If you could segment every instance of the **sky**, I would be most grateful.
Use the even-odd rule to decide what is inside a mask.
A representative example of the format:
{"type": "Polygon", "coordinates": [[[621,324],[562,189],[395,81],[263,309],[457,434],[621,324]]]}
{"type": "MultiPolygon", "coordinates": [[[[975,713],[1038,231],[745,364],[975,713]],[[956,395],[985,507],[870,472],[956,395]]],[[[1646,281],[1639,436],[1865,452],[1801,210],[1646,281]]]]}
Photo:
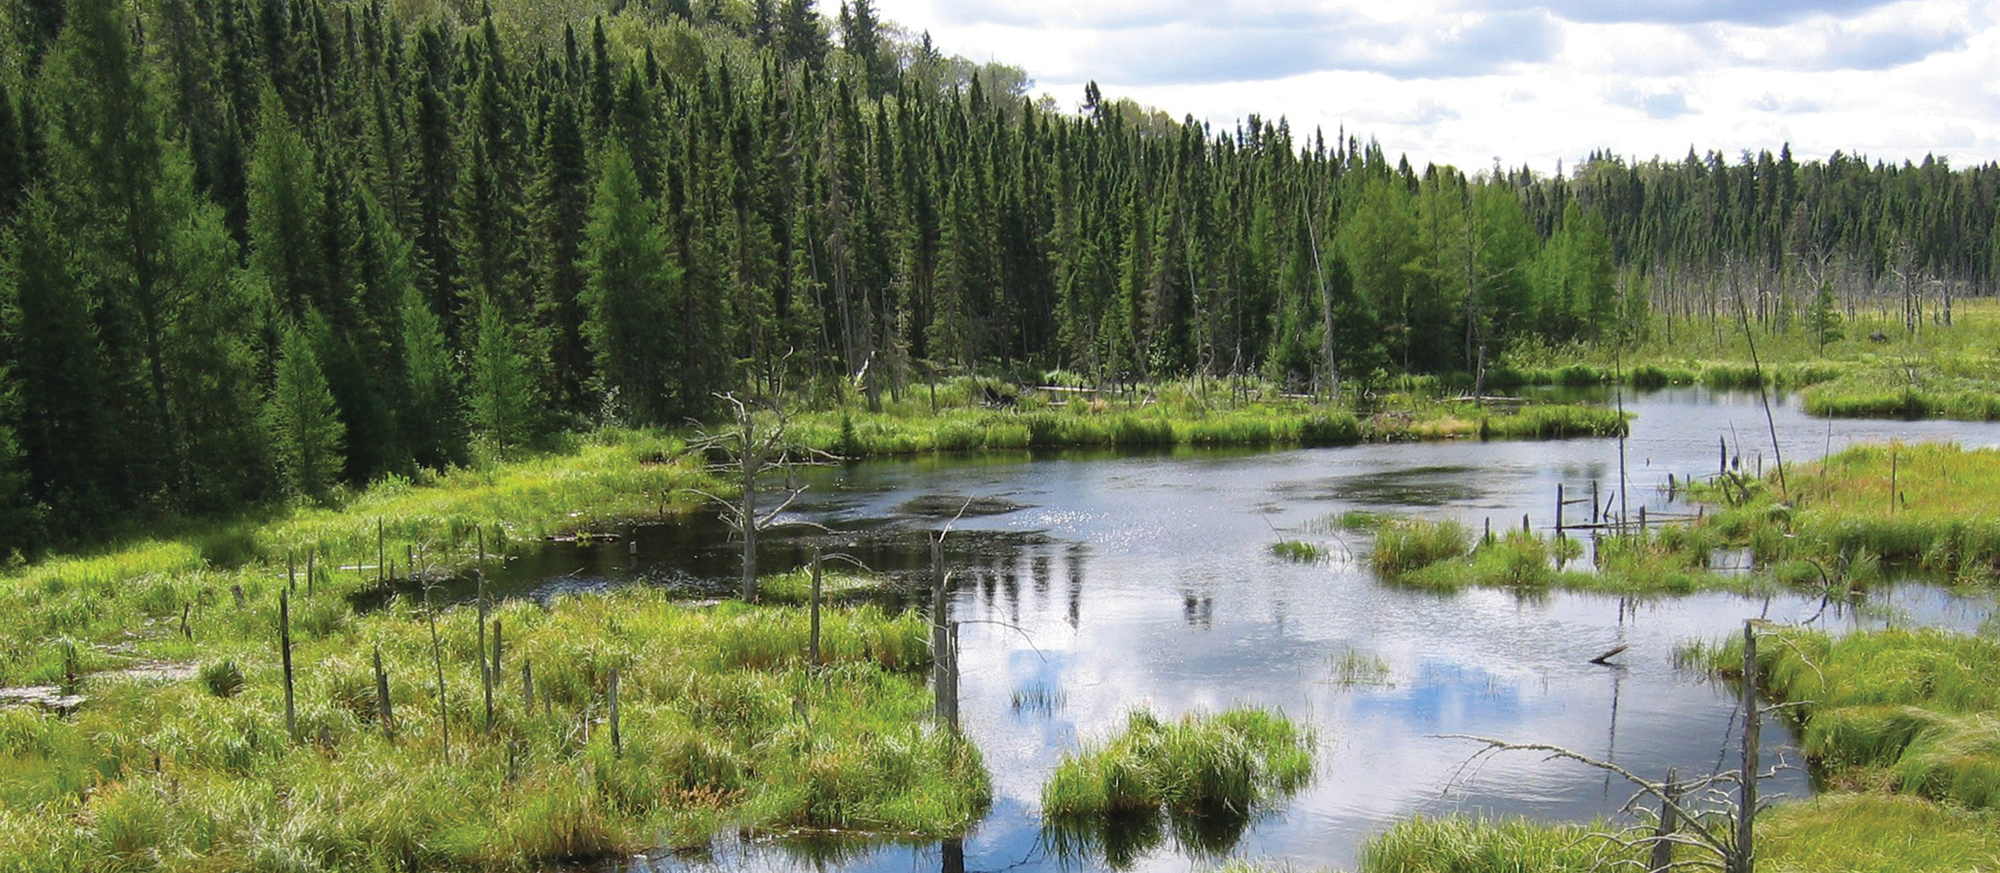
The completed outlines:
{"type": "Polygon", "coordinates": [[[1344,129],[1418,165],[1436,161],[1474,172],[1499,164],[1550,173],[1599,149],[1639,160],[1715,150],[1731,157],[1788,143],[1801,161],[1839,151],[1896,162],[1937,154],[1959,168],[2000,159],[2000,0],[1651,0],[1393,0],[876,0],[878,15],[914,34],[928,31],[942,52],[1019,66],[1062,108],[1075,110],[1089,81],[1096,80],[1107,98],[1125,98],[1226,130],[1250,115],[1288,118],[1296,134],[1344,129]]]}

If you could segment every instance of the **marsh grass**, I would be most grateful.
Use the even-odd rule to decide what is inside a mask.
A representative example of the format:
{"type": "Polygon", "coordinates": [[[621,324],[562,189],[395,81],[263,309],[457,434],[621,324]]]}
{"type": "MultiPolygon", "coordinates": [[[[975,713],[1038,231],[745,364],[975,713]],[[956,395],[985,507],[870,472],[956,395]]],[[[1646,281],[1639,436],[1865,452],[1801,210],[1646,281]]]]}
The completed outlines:
{"type": "Polygon", "coordinates": [[[276,862],[300,869],[444,868],[517,869],[658,845],[700,843],[725,823],[764,830],[833,829],[943,835],[959,832],[984,813],[988,784],[976,750],[929,722],[927,626],[919,616],[865,607],[823,610],[822,666],[805,664],[806,614],[801,608],[728,604],[696,609],[638,590],[497,607],[509,639],[492,729],[485,728],[474,610],[455,607],[438,616],[447,696],[438,699],[426,625],[416,607],[403,601],[296,644],[300,739],[284,733],[282,681],[267,639],[216,643],[217,662],[239,664],[243,683],[234,696],[217,697],[203,677],[168,682],[99,676],[90,703],[69,720],[26,710],[0,711],[0,790],[28,857],[64,859],[46,869],[115,869],[141,857],[158,869],[254,869],[276,862]],[[379,722],[369,653],[379,645],[390,674],[395,738],[379,722]],[[612,748],[606,695],[610,670],[622,673],[620,748],[612,748]],[[536,698],[523,701],[518,670],[523,661],[534,667],[536,698]]]}
{"type": "Polygon", "coordinates": [[[1774,564],[1788,560],[1811,560],[1833,577],[1855,578],[1873,562],[1912,563],[1932,571],[1971,581],[1990,581],[2000,569],[2000,513],[1990,496],[2000,492],[2000,450],[1963,448],[1950,444],[1904,444],[1854,446],[1814,464],[1792,468],[1790,495],[1779,495],[1775,476],[1733,494],[1749,496],[1712,516],[1708,525],[1720,542],[1748,545],[1759,561],[1774,564]]]}
{"type": "Polygon", "coordinates": [[[1759,869],[1782,873],[1835,870],[1862,873],[1936,873],[2000,869],[2000,823],[1991,812],[1968,812],[1914,797],[1837,793],[1777,806],[1758,817],[1759,869]]]}
{"type": "Polygon", "coordinates": [[[1290,561],[1304,563],[1318,562],[1329,557],[1330,550],[1318,544],[1302,540],[1281,540],[1271,544],[1271,551],[1279,557],[1290,561]]]}
{"type": "MultiPolygon", "coordinates": [[[[2000,806],[2000,687],[1991,680],[2000,670],[2000,641],[1934,631],[1887,630],[1833,638],[1818,632],[1787,630],[1772,633],[1758,651],[1764,689],[1775,699],[1796,704],[1789,712],[1803,725],[1801,748],[1837,784],[1882,788],[1977,809],[2000,806]]],[[[1689,647],[1684,656],[1721,675],[1740,675],[1741,643],[1689,647]]]]}
{"type": "Polygon", "coordinates": [[[1643,870],[1643,853],[1620,847],[1601,835],[1616,831],[1606,824],[1547,824],[1518,819],[1487,820],[1464,817],[1429,818],[1418,817],[1402,821],[1367,842],[1361,851],[1360,870],[1369,873],[1573,873],[1630,867],[1643,870]]]}
{"type": "Polygon", "coordinates": [[[1392,686],[1391,669],[1388,663],[1379,656],[1371,653],[1359,652],[1350,646],[1330,657],[1334,683],[1344,688],[1360,685],[1371,686],[1392,686]]]}
{"type": "MultiPolygon", "coordinates": [[[[1967,812],[1916,797],[1845,793],[1832,793],[1764,808],[1757,821],[1757,869],[1771,873],[1815,873],[1819,871],[1855,871],[1859,873],[1941,873],[1993,869],[2000,864],[2000,829],[1992,812],[1967,812]]],[[[1369,841],[1362,851],[1358,873],[1523,873],[1527,871],[1591,871],[1611,869],[1644,869],[1645,853],[1614,845],[1602,836],[1616,831],[1615,826],[1536,822],[1520,819],[1418,818],[1402,821],[1369,841]]]]}
{"type": "Polygon", "coordinates": [[[1462,557],[1468,553],[1471,545],[1469,534],[1461,523],[1451,520],[1441,521],[1409,518],[1390,521],[1378,526],[1370,563],[1383,578],[1393,579],[1400,578],[1436,564],[1462,557]]]}
{"type": "Polygon", "coordinates": [[[803,447],[848,458],[984,451],[1022,451],[1076,448],[1155,448],[1179,446],[1328,446],[1372,442],[1480,437],[1541,439],[1624,433],[1627,421],[1614,410],[1584,405],[1531,404],[1523,408],[1490,409],[1475,403],[1436,399],[1430,384],[1401,386],[1424,391],[1383,394],[1369,398],[1365,417],[1350,401],[1319,404],[1287,395],[1268,385],[1237,393],[1226,383],[1175,382],[1151,386],[1139,393],[1064,400],[1033,389],[1016,389],[1000,407],[984,401],[991,394],[939,385],[937,408],[925,404],[926,389],[907,390],[902,401],[888,401],[880,414],[853,409],[800,411],[787,417],[788,437],[803,447]]]}
{"type": "Polygon", "coordinates": [[[1120,734],[1064,756],[1042,791],[1042,814],[1056,819],[1167,811],[1194,814],[1228,811],[1243,816],[1300,789],[1312,775],[1314,758],[1312,733],[1280,715],[1259,709],[1236,709],[1213,715],[1191,714],[1174,723],[1163,722],[1146,710],[1133,710],[1120,734]]]}
{"type": "MultiPolygon", "coordinates": [[[[182,658],[193,645],[267,632],[278,589],[291,585],[345,596],[375,585],[378,553],[397,563],[397,575],[408,576],[410,555],[420,556],[425,571],[444,575],[470,565],[482,540],[489,556],[523,552],[550,535],[605,527],[621,521],[684,512],[698,499],[689,488],[706,481],[699,464],[676,438],[629,431],[604,431],[560,453],[502,462],[486,469],[455,469],[420,484],[398,479],[382,482],[334,507],[304,507],[205,525],[176,540],[140,540],[11,568],[0,579],[0,636],[18,642],[0,652],[0,685],[46,683],[51,677],[47,648],[62,639],[77,640],[86,672],[122,667],[129,660],[107,650],[138,635],[144,656],[182,658]],[[170,640],[185,613],[192,639],[170,640]],[[246,608],[236,609],[236,589],[242,590],[246,608]]],[[[330,599],[303,604],[301,632],[317,637],[340,634],[348,609],[330,599]]]]}

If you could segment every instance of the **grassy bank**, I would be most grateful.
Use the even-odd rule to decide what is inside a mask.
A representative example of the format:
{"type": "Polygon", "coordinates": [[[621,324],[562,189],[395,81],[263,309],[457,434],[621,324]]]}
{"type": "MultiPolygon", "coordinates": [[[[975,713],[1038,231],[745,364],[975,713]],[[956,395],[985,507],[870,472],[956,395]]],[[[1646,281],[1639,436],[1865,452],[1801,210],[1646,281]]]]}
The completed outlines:
{"type": "Polygon", "coordinates": [[[1472,438],[1539,439],[1617,435],[1625,431],[1625,419],[1613,409],[1552,403],[1492,408],[1469,402],[1428,400],[1403,395],[1378,398],[1360,415],[1349,405],[1327,405],[1272,396],[1238,401],[1220,394],[1170,390],[1156,392],[1161,399],[1112,400],[1009,388],[1000,406],[989,406],[963,391],[952,392],[952,399],[972,397],[965,405],[941,405],[935,412],[914,393],[874,414],[860,410],[801,412],[790,417],[787,435],[792,441],[819,451],[850,458],[957,452],[1113,447],[1233,446],[1248,447],[1349,445],[1358,443],[1472,438]]]}
{"type": "Polygon", "coordinates": [[[1511,530],[1481,542],[1456,522],[1397,518],[1378,527],[1370,560],[1379,574],[1391,583],[1444,590],[1473,586],[1639,593],[1681,593],[1704,590],[1760,590],[1773,586],[1840,591],[1878,581],[1883,565],[1905,565],[1964,582],[1986,583],[2000,576],[2000,509],[1990,498],[2000,491],[2000,450],[1968,450],[1949,444],[1855,446],[1820,462],[1790,467],[1783,494],[1775,470],[1761,480],[1733,478],[1697,484],[1695,494],[1716,504],[1701,520],[1661,523],[1646,531],[1595,538],[1591,564],[1580,564],[1582,539],[1511,530]],[[1712,572],[1707,565],[1719,549],[1747,549],[1756,562],[1757,572],[1712,572]]]}
{"type": "MultiPolygon", "coordinates": [[[[1918,798],[1846,793],[1835,793],[1765,808],[1757,821],[1757,868],[1765,873],[1818,873],[1822,871],[1855,871],[1859,873],[1952,873],[2000,867],[2000,822],[1991,814],[1968,812],[1918,798]]],[[[1418,819],[1402,822],[1370,841],[1364,850],[1358,873],[1521,873],[1527,871],[1574,873],[1612,869],[1644,869],[1645,853],[1614,844],[1603,836],[1614,831],[1605,826],[1462,818],[1418,819]]],[[[1676,857],[1690,860],[1685,850],[1676,857]]]]}
{"type": "Polygon", "coordinates": [[[1967,421],[2000,421],[2000,381],[1992,377],[1949,376],[1934,374],[1922,375],[1899,368],[1876,368],[1854,373],[1804,391],[1804,409],[1811,414],[1825,417],[1922,419],[1939,418],[1967,421]]]}
{"type": "Polygon", "coordinates": [[[211,522],[167,535],[129,540],[85,554],[52,558],[0,572],[0,636],[15,642],[0,653],[0,686],[52,683],[63,671],[59,644],[74,643],[85,671],[117,667],[135,658],[180,658],[190,650],[178,633],[184,616],[194,641],[236,638],[235,589],[256,609],[275,605],[277,587],[286,583],[344,595],[372,586],[382,577],[409,577],[413,561],[419,573],[441,574],[469,567],[482,543],[488,555],[503,555],[537,547],[546,536],[600,528],[634,518],[670,516],[696,505],[690,488],[706,476],[675,437],[606,430],[569,451],[440,474],[418,483],[394,478],[351,496],[335,506],[290,508],[255,516],[211,522]]]}
{"type": "Polygon", "coordinates": [[[1753,328],[1757,364],[1753,365],[1750,342],[1735,319],[1695,324],[1652,317],[1640,341],[1620,348],[1543,344],[1527,340],[1506,351],[1501,364],[1488,372],[1487,385],[1502,388],[1530,385],[1592,386],[1623,383],[1642,388],[1697,384],[1719,389],[1744,389],[1762,384],[1803,391],[1808,412],[1829,417],[2000,420],[2000,300],[1978,298],[1957,300],[1952,326],[1925,322],[1910,332],[1895,311],[1865,308],[1843,315],[1836,334],[1823,338],[1799,323],[1784,331],[1760,324],[1753,328]]]}
{"type": "MultiPolygon", "coordinates": [[[[213,523],[183,533],[10,568],[0,580],[0,686],[47,685],[67,714],[24,706],[0,709],[0,870],[520,869],[656,846],[701,843],[720,829],[869,831],[955,835],[984,813],[988,782],[975,749],[929,724],[927,627],[919,617],[863,606],[825,611],[821,664],[806,664],[808,618],[800,608],[729,603],[699,609],[644,590],[500,605],[484,627],[471,605],[433,611],[405,597],[363,614],[349,600],[384,576],[430,578],[470,568],[482,546],[488,555],[519,553],[551,536],[684,511],[705,474],[674,437],[607,431],[562,453],[449,472],[424,482],[390,481],[327,506],[213,523]],[[297,729],[287,729],[279,615],[289,613],[297,729]],[[379,651],[388,688],[385,718],[373,660],[379,651]],[[618,731],[612,731],[611,675],[619,674],[618,731]],[[495,677],[490,725],[484,679],[495,677]]],[[[803,595],[805,579],[774,578],[774,593],[803,595]]],[[[830,595],[870,582],[835,574],[830,595]]]]}
{"type": "Polygon", "coordinates": [[[1773,566],[1810,561],[1834,578],[1863,580],[1880,562],[1902,562],[1967,581],[1990,581],[2000,569],[2000,508],[1990,500],[2000,486],[2000,450],[1970,450],[1951,444],[1902,444],[1855,446],[1819,462],[1791,468],[1783,494],[1774,471],[1764,479],[1707,491],[1711,497],[1733,503],[1711,517],[1708,526],[1723,541],[1749,546],[1759,561],[1773,566]]]}
{"type": "MultiPolygon", "coordinates": [[[[1801,748],[1833,785],[1911,794],[1969,809],[2000,807],[2000,687],[1991,678],[2000,670],[2000,641],[1934,631],[1889,630],[1836,637],[1813,631],[1774,627],[1767,630],[1758,650],[1762,687],[1771,698],[1794,705],[1786,711],[1802,729],[1801,748]]],[[[1722,675],[1740,675],[1741,643],[1693,647],[1681,656],[1722,675]]]]}
{"type": "Polygon", "coordinates": [[[655,846],[700,843],[722,826],[764,830],[837,829],[939,835],[958,833],[983,813],[987,781],[976,750],[928,723],[926,623],[864,607],[825,612],[821,667],[805,663],[807,618],[801,609],[727,604],[696,610],[641,590],[497,608],[502,655],[490,728],[482,688],[482,636],[470,606],[436,616],[440,661],[433,661],[428,617],[413,603],[358,617],[321,595],[294,603],[297,734],[288,736],[273,609],[263,601],[230,616],[242,632],[198,646],[209,677],[226,661],[241,670],[241,690],[195,676],[97,675],[85,681],[89,700],[70,718],[22,708],[0,711],[0,827],[16,869],[516,869],[655,846]],[[391,716],[381,717],[372,657],[378,649],[388,676],[391,716]],[[610,678],[619,674],[618,723],[613,731],[610,678]]]}

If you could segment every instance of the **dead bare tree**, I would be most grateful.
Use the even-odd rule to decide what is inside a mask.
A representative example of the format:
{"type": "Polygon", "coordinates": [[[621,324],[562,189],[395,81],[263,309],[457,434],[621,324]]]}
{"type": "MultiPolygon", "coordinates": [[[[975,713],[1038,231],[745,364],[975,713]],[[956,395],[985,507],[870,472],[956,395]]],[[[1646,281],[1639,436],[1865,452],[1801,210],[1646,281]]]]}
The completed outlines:
{"type": "Polygon", "coordinates": [[[742,550],[741,597],[748,602],[757,599],[757,550],[759,533],[776,525],[777,520],[807,489],[805,485],[795,483],[790,474],[797,466],[812,459],[816,454],[786,444],[786,418],[782,409],[774,406],[768,421],[760,425],[757,413],[750,405],[730,392],[717,395],[733,412],[733,426],[719,433],[703,432],[693,446],[706,454],[722,456],[724,460],[710,465],[710,470],[732,476],[741,491],[735,499],[727,499],[695,488],[695,492],[720,506],[725,522],[740,539],[742,550]],[[758,505],[758,482],[764,472],[780,469],[787,474],[783,496],[773,508],[762,512],[758,505]]]}
{"type": "Polygon", "coordinates": [[[1687,868],[1720,869],[1728,873],[1753,873],[1755,858],[1753,823],[1759,809],[1758,782],[1776,774],[1777,767],[1759,770],[1760,726],[1765,713],[1801,705],[1797,702],[1760,707],[1756,704],[1758,619],[1745,621],[1742,685],[1743,730],[1740,768],[1689,780],[1678,780],[1670,773],[1666,780],[1651,781],[1617,764],[1552,744],[1514,742],[1475,735],[1447,734],[1437,738],[1467,740],[1483,745],[1460,767],[1462,772],[1499,753],[1524,751],[1544,753],[1544,760],[1569,760],[1621,777],[1636,790],[1624,807],[1635,817],[1634,825],[1615,831],[1594,832],[1586,838],[1603,841],[1602,869],[1639,869],[1654,872],[1687,868]],[[1683,846],[1700,855],[1674,861],[1673,850],[1683,846]],[[1633,860],[1642,850],[1649,856],[1647,861],[1633,860]],[[1657,804],[1658,813],[1645,803],[1649,799],[1657,804]]]}

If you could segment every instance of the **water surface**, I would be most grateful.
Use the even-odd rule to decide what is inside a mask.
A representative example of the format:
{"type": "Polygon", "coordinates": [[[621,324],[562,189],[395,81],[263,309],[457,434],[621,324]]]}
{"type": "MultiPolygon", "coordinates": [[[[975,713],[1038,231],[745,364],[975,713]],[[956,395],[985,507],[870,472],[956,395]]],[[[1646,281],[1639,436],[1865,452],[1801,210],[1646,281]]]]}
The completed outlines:
{"type": "MultiPolygon", "coordinates": [[[[1629,439],[1380,445],[1270,452],[1221,451],[888,461],[813,472],[794,519],[816,523],[773,538],[761,557],[767,570],[797,565],[815,547],[847,553],[875,568],[922,576],[928,535],[948,523],[953,617],[962,621],[962,719],[994,777],[993,813],[961,842],[823,846],[725,841],[703,856],[631,859],[627,870],[1107,869],[1103,856],[1059,857],[1042,836],[1035,808],[1041,784],[1067,749],[1114,730],[1136,705],[1170,716],[1248,704],[1280,709],[1318,732],[1320,772],[1310,787],[1251,822],[1225,854],[1316,868],[1353,866],[1361,843],[1401,818],[1459,812],[1583,821],[1617,813],[1632,791],[1595,770],[1523,753],[1473,760],[1479,746],[1447,733],[1558,744],[1653,777],[1728,769],[1740,729],[1732,690],[1672,666],[1676,643],[1731,634],[1750,616],[1843,629],[1910,623],[1978,629],[1992,617],[1992,603],[1921,584],[1887,585],[1860,604],[1830,604],[1797,594],[1760,598],[1721,594],[1646,599],[1481,590],[1445,595],[1383,586],[1366,567],[1367,536],[1330,532],[1316,521],[1352,509],[1463,519],[1469,525],[1552,525],[1557,483],[1575,497],[1597,482],[1601,511],[1686,512],[1667,496],[1667,476],[1711,475],[1720,463],[1774,466],[1769,429],[1757,394],[1680,389],[1623,398],[1636,419],[1629,439]],[[1334,559],[1301,565],[1274,557],[1271,543],[1296,537],[1326,544],[1334,559]],[[1339,665],[1357,659],[1386,668],[1358,677],[1339,665]],[[1589,660],[1618,645],[1629,647],[1610,667],[1589,660]]],[[[736,572],[734,548],[713,518],[635,531],[628,542],[555,548],[511,567],[509,584],[536,594],[641,580],[728,591],[736,572]]],[[[1797,463],[1856,441],[1954,439],[1970,445],[2000,445],[2000,426],[1943,422],[1831,422],[1808,418],[1783,399],[1772,410],[1785,460],[1797,463]]],[[[1122,862],[1128,870],[1181,870],[1213,861],[1216,847],[1189,849],[1169,839],[1122,862]]],[[[1809,793],[1805,772],[1788,768],[1763,788],[1767,795],[1809,793]]],[[[1796,762],[1785,730],[1766,727],[1766,759],[1796,762]]]]}

